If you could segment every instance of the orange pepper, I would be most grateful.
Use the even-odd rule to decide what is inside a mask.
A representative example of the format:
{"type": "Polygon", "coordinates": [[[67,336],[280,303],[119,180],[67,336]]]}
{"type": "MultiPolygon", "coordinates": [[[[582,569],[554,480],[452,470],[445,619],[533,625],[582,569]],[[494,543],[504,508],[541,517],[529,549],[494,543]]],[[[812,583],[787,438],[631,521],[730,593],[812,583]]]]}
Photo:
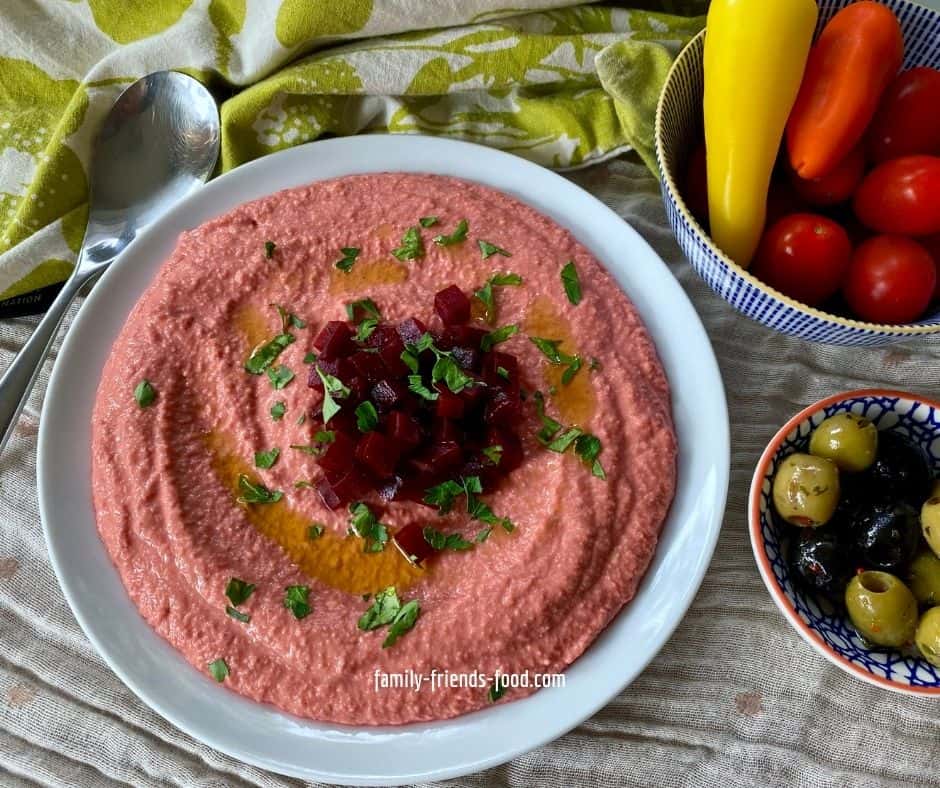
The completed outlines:
{"type": "Polygon", "coordinates": [[[901,66],[904,44],[899,22],[889,8],[876,2],[864,0],[848,6],[835,15],[825,27],[810,53],[801,87],[787,123],[786,142],[791,167],[805,180],[825,176],[835,169],[862,137],[877,108],[880,97],[901,66]]]}

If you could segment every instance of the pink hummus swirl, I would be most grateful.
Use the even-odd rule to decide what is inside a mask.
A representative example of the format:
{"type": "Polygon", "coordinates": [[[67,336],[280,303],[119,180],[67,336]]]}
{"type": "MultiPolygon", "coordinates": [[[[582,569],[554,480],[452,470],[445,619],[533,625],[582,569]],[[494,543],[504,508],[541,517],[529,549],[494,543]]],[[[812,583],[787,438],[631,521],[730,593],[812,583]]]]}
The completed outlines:
{"type": "MultiPolygon", "coordinates": [[[[469,182],[437,176],[388,173],[341,178],[281,192],[251,203],[185,233],[124,325],[105,366],[93,414],[93,494],[99,532],[129,594],[147,622],[208,678],[207,664],[222,657],[230,669],[224,687],[303,717],[353,724],[393,724],[452,717],[488,705],[486,688],[375,689],[375,672],[556,673],[575,661],[633,596],[647,568],[675,490],[677,450],[666,377],[638,312],[592,255],[559,225],[503,193],[469,182]],[[319,476],[313,456],[288,447],[313,440],[309,414],[321,396],[307,386],[305,356],[325,322],[345,319],[345,304],[369,296],[391,322],[414,315],[428,323],[435,293],[451,283],[472,294],[496,271],[520,274],[523,286],[497,288],[498,324],[518,323],[521,331],[499,348],[518,357],[524,390],[545,392],[548,413],[566,425],[577,424],[600,438],[606,481],[592,475],[573,453],[548,452],[534,437],[540,425],[530,396],[519,432],[526,459],[486,501],[499,516],[511,518],[517,527],[463,552],[443,552],[416,570],[392,547],[367,555],[359,538],[347,536],[348,510],[328,511],[313,488],[294,485],[319,476]],[[391,648],[381,648],[385,630],[362,632],[356,622],[369,605],[362,597],[394,585],[402,600],[419,599],[422,615],[391,648]],[[273,303],[308,321],[277,360],[297,375],[282,391],[242,366],[254,346],[282,330],[273,303]],[[568,386],[528,336],[562,339],[565,352],[581,354],[585,364],[568,386]],[[403,263],[391,255],[407,229],[430,215],[440,223],[422,231],[425,258],[403,263]],[[285,495],[279,503],[246,506],[235,503],[240,472],[285,495]],[[232,576],[257,586],[240,610],[252,617],[247,625],[226,615],[225,587],[232,576]],[[286,586],[307,585],[312,613],[298,621],[283,604],[286,586]],[[558,272],[569,259],[579,272],[584,297],[577,307],[566,298],[558,272]],[[433,235],[451,232],[461,219],[469,221],[468,241],[445,248],[431,242],[433,235]],[[151,407],[139,408],[132,391],[143,378],[152,383],[158,395],[151,407]],[[268,471],[254,468],[254,453],[278,447],[281,457],[268,471]],[[349,274],[335,268],[342,246],[362,249],[349,274]],[[484,239],[512,253],[483,260],[476,240],[484,239]],[[269,413],[277,401],[285,402],[285,416],[275,421],[269,413]],[[309,538],[313,523],[324,525],[321,538],[309,538]],[[267,240],[277,245],[270,260],[264,253],[267,240]]],[[[459,506],[444,518],[422,504],[365,498],[391,530],[415,521],[472,536],[478,529],[459,506]]],[[[509,690],[503,703],[528,693],[509,690]]]]}

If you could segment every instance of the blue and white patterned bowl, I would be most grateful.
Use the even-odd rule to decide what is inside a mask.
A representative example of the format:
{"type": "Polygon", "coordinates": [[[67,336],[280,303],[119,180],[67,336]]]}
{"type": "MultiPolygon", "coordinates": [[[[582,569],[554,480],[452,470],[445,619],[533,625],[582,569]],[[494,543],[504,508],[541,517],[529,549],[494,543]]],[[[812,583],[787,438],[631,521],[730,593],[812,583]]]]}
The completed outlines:
{"type": "Polygon", "coordinates": [[[918,695],[940,695],[940,670],[921,658],[891,650],[877,650],[864,644],[846,617],[793,583],[785,562],[785,545],[792,527],[777,522],[771,515],[771,483],[779,462],[792,453],[807,450],[811,431],[826,418],[840,412],[849,411],[867,417],[881,430],[896,432],[920,447],[929,458],[934,476],[940,474],[940,404],[911,394],[886,390],[859,390],[836,395],[809,406],[784,425],[765,450],[757,466],[751,485],[748,508],[750,540],[761,576],[774,601],[800,635],[827,659],[858,678],[900,692],[918,695]]]}
{"type": "MultiPolygon", "coordinates": [[[[719,249],[691,214],[678,188],[687,158],[696,142],[702,138],[703,58],[704,30],[679,55],[669,74],[657,107],[655,131],[656,153],[662,180],[662,191],[667,215],[679,244],[692,266],[713,289],[739,311],[775,330],[809,340],[836,345],[876,345],[910,336],[940,331],[940,310],[914,324],[890,325],[867,323],[835,315],[801,304],[763,283],[734,262],[719,249]]],[[[897,14],[905,39],[904,70],[916,66],[940,67],[940,13],[906,0],[880,0],[897,14]]],[[[817,32],[840,9],[849,4],[849,0],[820,0],[817,32]]]]}

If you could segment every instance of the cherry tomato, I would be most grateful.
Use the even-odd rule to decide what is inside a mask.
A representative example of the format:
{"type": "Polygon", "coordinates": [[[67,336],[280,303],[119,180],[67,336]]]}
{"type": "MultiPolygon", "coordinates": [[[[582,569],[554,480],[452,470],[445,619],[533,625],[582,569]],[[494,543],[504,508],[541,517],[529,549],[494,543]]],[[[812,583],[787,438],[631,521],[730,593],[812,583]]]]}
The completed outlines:
{"type": "Polygon", "coordinates": [[[940,155],[940,71],[926,67],[917,67],[899,74],[887,88],[880,102],[878,110],[869,128],[866,139],[868,154],[872,161],[879,163],[891,159],[914,154],[927,154],[940,155]]]}
{"type": "Polygon", "coordinates": [[[702,226],[707,228],[709,215],[708,210],[707,182],[706,175],[706,156],[704,140],[692,151],[687,164],[683,194],[686,203],[691,213],[702,226]]]}
{"type": "Polygon", "coordinates": [[[879,165],[864,178],[855,194],[853,207],[858,218],[867,226],[881,233],[909,235],[927,235],[940,232],[940,157],[919,155],[893,159],[879,165]]]}
{"type": "Polygon", "coordinates": [[[811,179],[803,179],[790,168],[790,179],[796,192],[805,202],[815,206],[828,206],[840,203],[850,198],[863,177],[865,166],[864,152],[861,145],[857,145],[836,167],[825,175],[811,179]]]}
{"type": "Polygon", "coordinates": [[[844,289],[846,300],[853,311],[861,318],[871,322],[891,324],[909,323],[919,318],[928,306],[937,285],[937,271],[932,257],[922,245],[912,239],[893,235],[882,235],[871,238],[860,245],[853,253],[844,289]]]}
{"type": "Polygon", "coordinates": [[[937,284],[933,296],[933,301],[940,301],[940,233],[935,235],[924,237],[917,240],[930,254],[934,262],[937,269],[937,284]]]}
{"type": "Polygon", "coordinates": [[[841,285],[851,257],[851,245],[844,228],[828,218],[808,213],[797,213],[781,218],[765,232],[757,252],[752,270],[757,277],[786,295],[810,306],[818,305],[837,292],[841,285]]]}

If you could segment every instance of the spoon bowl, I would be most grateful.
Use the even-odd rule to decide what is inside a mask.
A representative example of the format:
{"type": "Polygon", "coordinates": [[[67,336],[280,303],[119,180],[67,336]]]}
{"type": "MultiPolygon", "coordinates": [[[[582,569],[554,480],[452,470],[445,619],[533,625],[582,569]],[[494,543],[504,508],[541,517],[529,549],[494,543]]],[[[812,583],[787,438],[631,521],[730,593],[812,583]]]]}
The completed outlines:
{"type": "Polygon", "coordinates": [[[220,128],[217,105],[208,90],[193,78],[179,72],[161,71],[145,76],[128,87],[112,106],[96,139],[92,157],[89,217],[85,237],[73,272],[31,336],[0,380],[0,453],[6,445],[69,305],[82,287],[94,281],[143,229],[165,213],[167,209],[208,179],[215,167],[219,152],[220,128]]]}

